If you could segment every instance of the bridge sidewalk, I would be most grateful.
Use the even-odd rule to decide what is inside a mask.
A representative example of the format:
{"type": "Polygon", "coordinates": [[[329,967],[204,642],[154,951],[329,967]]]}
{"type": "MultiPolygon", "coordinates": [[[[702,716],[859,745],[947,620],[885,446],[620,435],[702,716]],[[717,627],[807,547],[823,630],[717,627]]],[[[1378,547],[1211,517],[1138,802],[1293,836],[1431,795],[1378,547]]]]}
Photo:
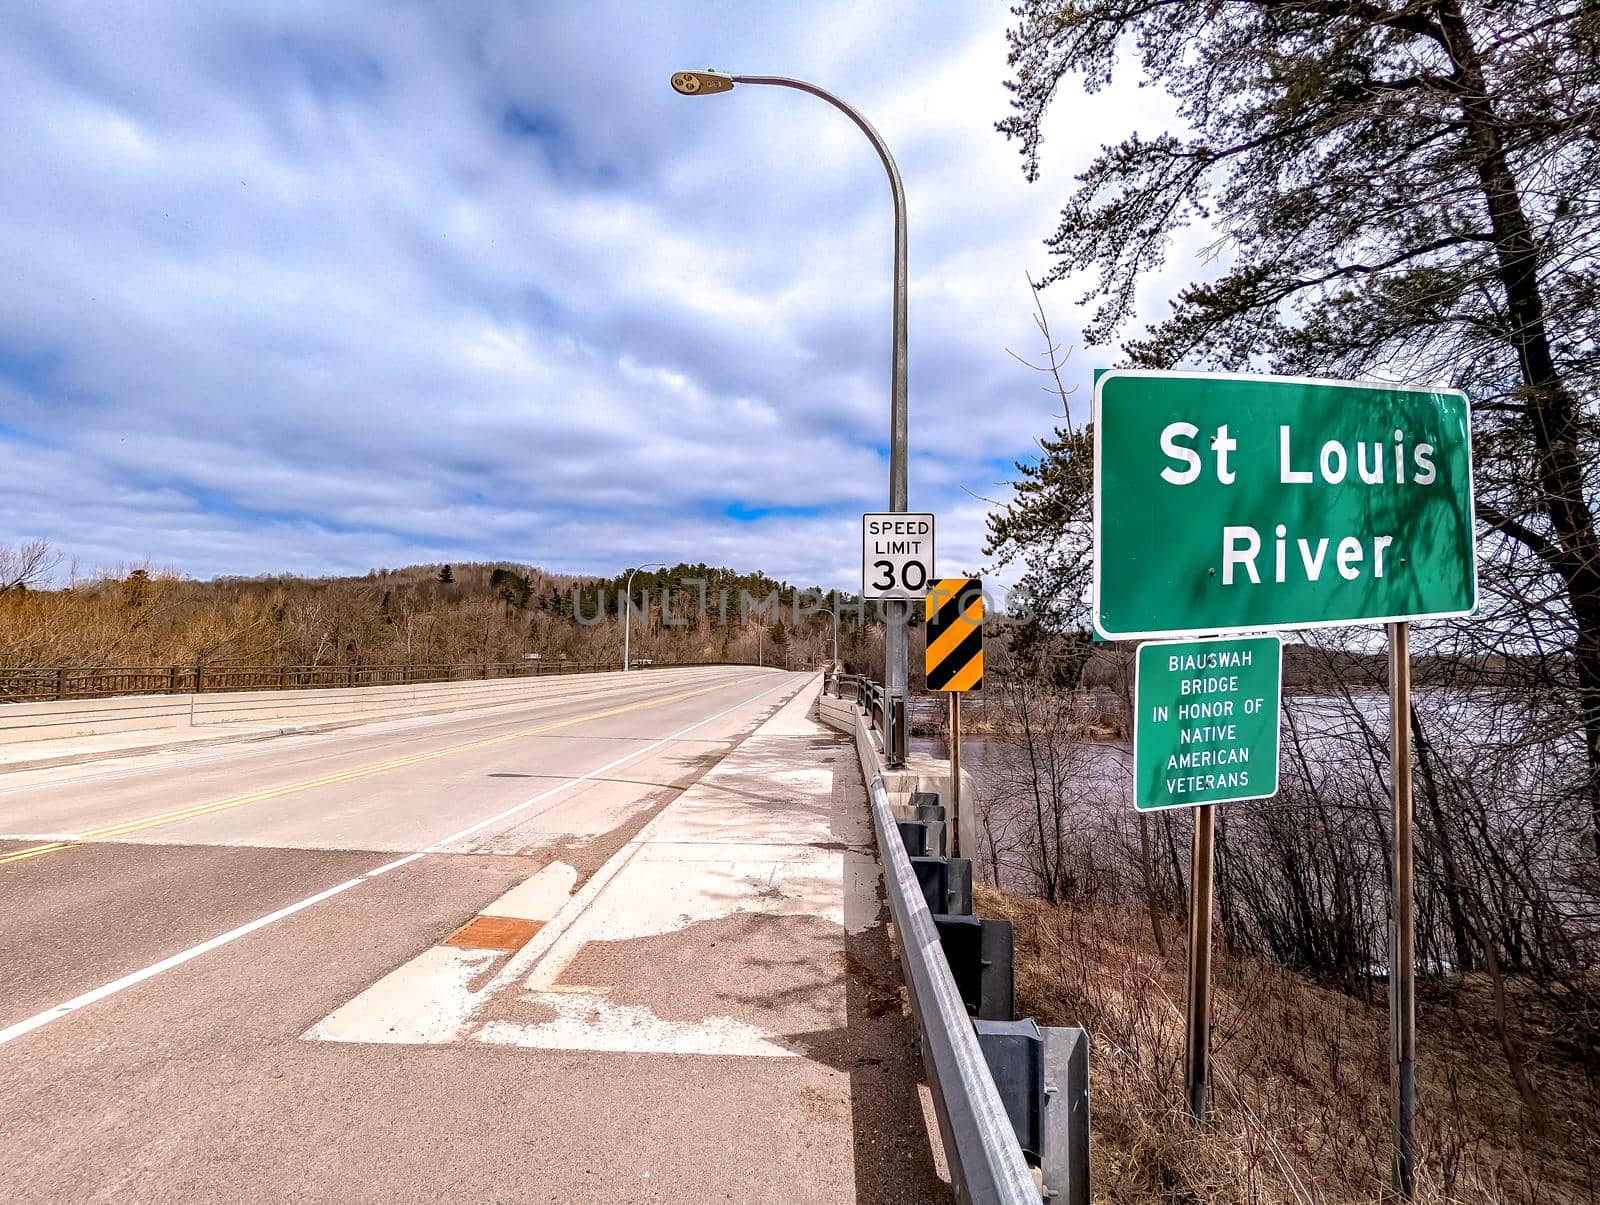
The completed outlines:
{"type": "Polygon", "coordinates": [[[533,1085],[566,1124],[541,1126],[526,1188],[548,1199],[638,1199],[684,1201],[930,1202],[950,1199],[932,1149],[937,1147],[911,1020],[902,1013],[900,971],[891,949],[865,791],[853,746],[816,720],[817,679],[664,810],[465,1001],[437,1001],[425,1008],[429,1021],[395,1016],[398,983],[380,984],[323,1021],[307,1036],[346,1041],[415,1041],[421,1023],[431,1042],[524,1051],[533,1085]],[[603,1146],[627,1151],[623,1164],[598,1157],[595,1134],[604,1130],[603,1146]],[[617,1111],[614,1101],[632,1095],[640,1107],[617,1111]]]}

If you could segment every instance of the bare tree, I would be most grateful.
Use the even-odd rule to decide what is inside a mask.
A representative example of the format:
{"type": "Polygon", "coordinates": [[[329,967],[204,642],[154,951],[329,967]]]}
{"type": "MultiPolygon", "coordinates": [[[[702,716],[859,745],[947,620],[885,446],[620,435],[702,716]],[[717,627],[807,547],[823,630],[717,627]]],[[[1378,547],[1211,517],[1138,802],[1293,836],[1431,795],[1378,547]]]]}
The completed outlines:
{"type": "Polygon", "coordinates": [[[0,544],[0,595],[13,591],[40,588],[50,582],[64,559],[43,538],[14,545],[0,544]]]}

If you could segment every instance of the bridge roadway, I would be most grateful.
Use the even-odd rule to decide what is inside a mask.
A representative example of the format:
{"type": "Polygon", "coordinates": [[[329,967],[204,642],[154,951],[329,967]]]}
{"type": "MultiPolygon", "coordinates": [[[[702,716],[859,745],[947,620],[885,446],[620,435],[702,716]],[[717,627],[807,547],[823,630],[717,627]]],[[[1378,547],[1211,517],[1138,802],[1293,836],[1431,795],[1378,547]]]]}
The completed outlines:
{"type": "Polygon", "coordinates": [[[712,668],[646,673],[558,698],[326,732],[0,775],[0,1201],[923,1201],[944,1199],[910,1022],[902,1017],[859,771],[849,743],[815,723],[816,675],[712,668]]]}

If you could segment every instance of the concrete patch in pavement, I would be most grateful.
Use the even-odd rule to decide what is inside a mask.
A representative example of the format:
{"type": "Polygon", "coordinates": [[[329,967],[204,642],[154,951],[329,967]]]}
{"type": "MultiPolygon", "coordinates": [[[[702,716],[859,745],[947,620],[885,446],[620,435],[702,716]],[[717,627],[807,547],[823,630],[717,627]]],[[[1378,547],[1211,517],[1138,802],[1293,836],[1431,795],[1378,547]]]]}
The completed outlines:
{"type": "Polygon", "coordinates": [[[432,1044],[453,1040],[479,1005],[489,976],[505,962],[509,954],[527,944],[568,900],[577,871],[564,863],[554,861],[498,898],[457,932],[396,969],[301,1035],[308,1040],[432,1044]],[[481,945],[456,940],[473,925],[486,920],[530,926],[525,936],[513,945],[481,945]]]}
{"type": "Polygon", "coordinates": [[[529,1026],[494,1020],[476,1030],[475,1040],[488,1045],[507,1045],[548,1050],[751,1057],[791,1057],[794,1052],[773,1040],[770,1032],[726,1017],[713,1017],[697,1022],[670,1021],[643,1007],[612,1004],[603,994],[586,992],[540,992],[537,1003],[554,1014],[554,1019],[529,1026]]]}
{"type": "Polygon", "coordinates": [[[483,909],[480,915],[496,917],[507,917],[533,921],[549,921],[567,901],[576,885],[578,873],[574,867],[558,860],[543,868],[536,874],[483,909]]]}
{"type": "Polygon", "coordinates": [[[477,1003],[470,986],[506,957],[504,952],[439,945],[430,948],[389,974],[350,1002],[328,1016],[304,1034],[305,1038],[342,1042],[429,1044],[450,1040],[458,1032],[477,1003]]]}

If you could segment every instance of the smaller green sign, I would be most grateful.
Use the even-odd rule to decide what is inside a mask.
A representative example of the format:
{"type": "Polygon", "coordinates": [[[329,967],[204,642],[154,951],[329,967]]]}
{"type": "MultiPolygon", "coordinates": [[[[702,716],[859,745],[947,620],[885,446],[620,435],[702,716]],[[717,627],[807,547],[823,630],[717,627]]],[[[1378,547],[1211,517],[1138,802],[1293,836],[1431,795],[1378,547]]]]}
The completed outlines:
{"type": "Polygon", "coordinates": [[[1139,811],[1270,797],[1278,790],[1282,644],[1276,636],[1143,643],[1138,647],[1134,695],[1134,800],[1139,811]]]}

